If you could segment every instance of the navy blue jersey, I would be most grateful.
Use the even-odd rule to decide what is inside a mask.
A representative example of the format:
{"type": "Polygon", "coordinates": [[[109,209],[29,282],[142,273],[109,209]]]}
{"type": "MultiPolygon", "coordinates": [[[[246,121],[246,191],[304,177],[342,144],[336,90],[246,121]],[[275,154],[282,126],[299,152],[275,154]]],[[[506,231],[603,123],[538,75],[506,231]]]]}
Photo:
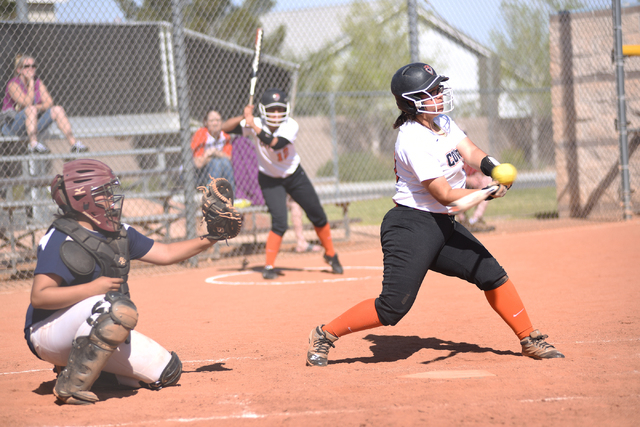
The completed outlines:
{"type": "MultiPolygon", "coordinates": [[[[100,267],[97,263],[94,271],[92,277],[74,275],[64,263],[61,258],[60,253],[60,246],[67,240],[71,240],[71,237],[53,227],[52,227],[40,241],[37,252],[37,263],[34,274],[55,274],[63,279],[60,286],[72,286],[90,282],[100,277],[101,273],[100,267]]],[[[138,259],[147,254],[153,245],[155,241],[140,233],[134,228],[126,224],[122,224],[127,233],[130,256],[131,260],[138,259]]],[[[26,316],[25,328],[29,327],[33,324],[46,318],[58,310],[34,309],[30,304],[26,316]]],[[[106,238],[101,232],[92,231],[97,235],[106,238]]]]}

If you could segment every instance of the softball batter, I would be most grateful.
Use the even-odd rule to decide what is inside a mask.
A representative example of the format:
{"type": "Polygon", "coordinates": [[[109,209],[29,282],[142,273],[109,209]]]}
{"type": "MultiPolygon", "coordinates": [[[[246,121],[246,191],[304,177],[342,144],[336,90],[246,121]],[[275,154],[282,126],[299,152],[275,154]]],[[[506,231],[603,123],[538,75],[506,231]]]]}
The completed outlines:
{"type": "Polygon", "coordinates": [[[62,174],[55,177],[51,186],[51,195],[62,211],[39,243],[30,303],[26,316],[25,337],[30,349],[37,357],[55,365],[58,375],[53,393],[60,402],[70,404],[91,404],[99,399],[90,389],[102,371],[113,374],[119,384],[135,388],[144,387],[156,390],[177,384],[182,372],[182,365],[177,355],[165,349],[155,341],[134,330],[138,319],[137,309],[129,296],[127,281],[131,258],[159,265],[167,265],[179,262],[210,248],[216,241],[198,238],[169,244],[155,242],[120,221],[124,196],[119,191],[119,181],[107,165],[96,160],[79,159],[64,164],[62,174]]]}
{"type": "MultiPolygon", "coordinates": [[[[396,325],[410,310],[428,270],[460,278],[474,284],[483,291],[489,303],[519,338],[523,355],[536,359],[563,358],[563,354],[545,341],[547,336],[534,329],[518,293],[502,267],[480,242],[449,213],[447,206],[457,199],[478,190],[465,189],[465,175],[462,167],[465,162],[489,176],[498,163],[473,144],[446,113],[453,109],[453,90],[444,83],[449,78],[438,74],[429,64],[413,63],[400,68],[394,75],[391,82],[391,91],[401,112],[394,125],[399,131],[395,148],[396,193],[393,198],[396,204],[385,216],[381,225],[381,240],[384,266],[382,290],[378,298],[363,301],[327,324],[316,327],[310,332],[306,363],[310,366],[327,366],[329,350],[338,338],[351,333],[385,325],[396,325]]],[[[493,197],[504,197],[507,188],[501,185],[493,197]]]]}
{"type": "Polygon", "coordinates": [[[302,208],[313,225],[322,245],[325,250],[324,259],[332,268],[333,273],[342,274],[343,270],[333,246],[330,228],[326,215],[313,186],[301,165],[301,160],[294,143],[299,129],[298,123],[288,115],[290,108],[284,92],[276,88],[265,91],[259,105],[260,119],[254,118],[252,105],[245,106],[244,115],[228,119],[223,125],[222,130],[228,133],[241,133],[253,142],[257,153],[259,170],[258,179],[264,199],[272,218],[271,230],[267,238],[266,247],[266,262],[262,274],[264,279],[275,279],[278,273],[274,269],[274,264],[281,246],[282,238],[288,227],[286,198],[287,194],[302,208]]]}

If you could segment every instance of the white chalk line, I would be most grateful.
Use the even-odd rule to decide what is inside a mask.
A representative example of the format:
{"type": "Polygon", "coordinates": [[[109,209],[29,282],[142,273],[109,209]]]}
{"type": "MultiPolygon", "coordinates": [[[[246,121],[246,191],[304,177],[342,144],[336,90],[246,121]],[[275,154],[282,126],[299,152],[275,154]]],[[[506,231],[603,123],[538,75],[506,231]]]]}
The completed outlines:
{"type": "Polygon", "coordinates": [[[640,341],[640,338],[629,338],[631,339],[626,339],[606,340],[586,341],[577,341],[574,343],[579,344],[587,344],[606,343],[625,342],[636,341],[640,341]]]}
{"type": "Polygon", "coordinates": [[[212,359],[196,360],[182,361],[183,364],[190,363],[205,363],[203,362],[212,363],[218,363],[225,362],[231,360],[242,360],[249,359],[254,360],[258,360],[261,358],[251,357],[226,357],[228,358],[212,359]]]}
{"type": "Polygon", "coordinates": [[[569,397],[551,397],[536,399],[527,399],[521,400],[518,402],[525,403],[548,402],[563,401],[571,400],[586,399],[592,399],[592,397],[586,397],[573,396],[569,397]]]}
{"type": "MultiPolygon", "coordinates": [[[[183,361],[182,363],[201,363],[205,362],[212,363],[219,363],[231,360],[253,359],[256,360],[259,358],[243,357],[230,357],[228,358],[187,361],[183,361]]],[[[629,339],[606,340],[590,341],[579,341],[573,342],[576,344],[595,344],[610,343],[625,342],[640,341],[640,338],[631,338],[629,339]]],[[[52,367],[48,369],[37,369],[21,371],[7,372],[0,372],[0,376],[3,375],[11,375],[26,374],[38,372],[42,372],[51,371],[52,367]]],[[[556,342],[556,344],[565,344],[560,342],[556,342]]]]}
{"type": "MultiPolygon", "coordinates": [[[[261,275],[261,272],[251,271],[239,271],[213,276],[205,279],[205,282],[211,284],[240,286],[245,285],[275,286],[288,285],[313,284],[362,281],[381,278],[378,276],[342,277],[341,276],[326,279],[279,281],[261,279],[260,281],[243,282],[220,280],[231,277],[243,276],[252,274],[261,275]]],[[[377,270],[382,271],[382,266],[344,266],[344,270],[377,270]]],[[[299,269],[303,271],[317,271],[326,270],[328,267],[304,267],[299,269]]]]}
{"type": "MultiPolygon", "coordinates": [[[[232,360],[240,360],[247,359],[258,360],[261,358],[249,357],[227,357],[229,358],[214,359],[196,360],[182,361],[183,364],[196,363],[220,363],[232,360]]],[[[9,372],[0,372],[0,375],[8,375],[27,374],[37,372],[53,372],[53,364],[52,367],[47,369],[37,369],[21,371],[9,372]]]]}
{"type": "MultiPolygon", "coordinates": [[[[88,425],[84,427],[119,427],[133,425],[168,423],[192,423],[222,420],[245,419],[263,419],[279,417],[323,416],[367,412],[372,409],[369,408],[364,408],[360,409],[329,410],[319,411],[287,412],[278,412],[261,414],[246,410],[239,414],[225,415],[205,417],[189,418],[180,418],[158,419],[112,424],[88,425]]],[[[393,406],[395,407],[376,408],[381,411],[398,410],[403,410],[410,409],[410,406],[393,406]]]]}
{"type": "MultiPolygon", "coordinates": [[[[587,399],[602,399],[602,396],[595,396],[597,397],[589,396],[564,396],[562,397],[549,397],[537,399],[527,399],[521,400],[518,402],[525,403],[552,402],[563,401],[587,399]]],[[[640,395],[636,394],[630,394],[632,395],[620,396],[617,397],[624,397],[635,398],[640,397],[640,395]]]]}
{"type": "Polygon", "coordinates": [[[10,372],[1,372],[0,375],[8,375],[23,374],[37,372],[43,372],[48,371],[52,372],[53,366],[51,368],[45,369],[39,369],[22,371],[10,372]]]}

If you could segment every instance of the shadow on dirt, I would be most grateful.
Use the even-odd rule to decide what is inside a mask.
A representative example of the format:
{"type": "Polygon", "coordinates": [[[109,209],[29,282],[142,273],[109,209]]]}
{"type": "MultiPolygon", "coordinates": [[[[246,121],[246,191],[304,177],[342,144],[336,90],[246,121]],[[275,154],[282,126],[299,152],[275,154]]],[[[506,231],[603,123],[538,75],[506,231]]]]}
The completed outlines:
{"type": "MultiPolygon", "coordinates": [[[[138,389],[132,389],[131,387],[121,386],[116,383],[112,383],[110,379],[105,380],[103,375],[101,375],[100,379],[96,381],[91,389],[98,397],[100,402],[113,398],[123,398],[132,396],[138,393],[138,389]]],[[[53,390],[56,380],[43,381],[37,388],[33,390],[34,393],[42,396],[51,395],[55,401],[53,394],[53,390]]],[[[59,405],[63,405],[61,402],[55,402],[59,405]]]]}
{"type": "Polygon", "coordinates": [[[216,372],[229,371],[233,370],[225,367],[224,368],[224,363],[213,363],[215,364],[201,366],[192,371],[189,371],[183,370],[183,374],[187,373],[208,372],[216,372]]]}
{"type": "Polygon", "coordinates": [[[373,353],[371,357],[365,357],[334,360],[329,360],[329,364],[353,363],[355,362],[368,363],[393,362],[406,359],[423,349],[427,349],[439,351],[443,351],[444,355],[420,363],[424,364],[428,364],[448,359],[462,353],[491,353],[499,355],[507,355],[520,357],[522,355],[509,350],[504,351],[463,342],[459,342],[447,341],[432,337],[428,338],[423,338],[416,336],[382,336],[369,334],[363,338],[373,343],[370,348],[373,353]]]}
{"type": "Polygon", "coordinates": [[[40,384],[38,388],[37,388],[32,391],[36,394],[44,396],[45,395],[53,395],[53,388],[55,384],[56,380],[52,380],[50,381],[45,381],[40,384]]]}

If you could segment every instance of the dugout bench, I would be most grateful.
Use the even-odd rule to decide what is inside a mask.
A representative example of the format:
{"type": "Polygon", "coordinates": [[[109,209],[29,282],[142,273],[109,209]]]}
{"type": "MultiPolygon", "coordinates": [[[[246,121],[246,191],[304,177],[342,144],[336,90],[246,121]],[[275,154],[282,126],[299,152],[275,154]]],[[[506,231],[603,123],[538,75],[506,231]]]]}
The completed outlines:
{"type": "MultiPolygon", "coordinates": [[[[88,153],[40,154],[28,154],[26,138],[0,135],[0,152],[10,154],[0,156],[3,174],[0,180],[0,257],[0,263],[15,271],[19,262],[35,258],[36,250],[35,232],[47,228],[57,207],[50,197],[48,188],[55,174],[50,169],[51,161],[58,160],[64,162],[77,158],[89,157],[94,158],[132,156],[150,156],[154,158],[154,169],[142,169],[116,172],[122,180],[134,180],[129,186],[140,187],[139,191],[129,192],[128,197],[151,200],[163,206],[163,214],[124,218],[124,222],[141,226],[147,234],[158,234],[170,239],[169,228],[173,222],[182,218],[183,214],[169,212],[169,202],[177,190],[164,185],[160,191],[151,189],[147,184],[153,177],[165,181],[178,181],[180,172],[178,168],[167,167],[167,155],[180,155],[181,147],[164,146],[113,151],[92,151],[88,153]],[[23,197],[15,200],[14,193],[22,193],[23,197]],[[13,145],[13,150],[7,149],[8,145],[13,145]]],[[[105,116],[97,117],[69,117],[74,133],[77,139],[132,137],[179,134],[179,117],[177,113],[157,113],[151,114],[105,116]]],[[[39,138],[43,141],[60,138],[62,144],[68,144],[54,122],[39,138]]]]}

